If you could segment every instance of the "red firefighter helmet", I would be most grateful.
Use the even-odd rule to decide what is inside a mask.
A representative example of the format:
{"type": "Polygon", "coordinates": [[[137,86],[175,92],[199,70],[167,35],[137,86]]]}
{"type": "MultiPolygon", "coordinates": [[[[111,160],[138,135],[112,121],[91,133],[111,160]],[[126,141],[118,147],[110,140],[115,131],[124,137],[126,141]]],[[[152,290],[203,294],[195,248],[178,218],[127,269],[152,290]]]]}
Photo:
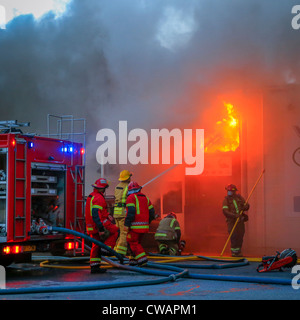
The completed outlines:
{"type": "Polygon", "coordinates": [[[129,183],[128,188],[128,194],[136,193],[140,191],[143,188],[136,182],[133,181],[129,183]]]}
{"type": "Polygon", "coordinates": [[[224,188],[228,191],[237,191],[238,190],[236,186],[234,184],[230,184],[224,188]]]}
{"type": "Polygon", "coordinates": [[[108,181],[104,178],[99,178],[101,179],[96,180],[94,184],[92,184],[93,187],[99,189],[105,188],[104,189],[109,187],[108,181]]]}
{"type": "Polygon", "coordinates": [[[175,213],[174,212],[170,212],[167,216],[168,217],[172,217],[176,219],[177,221],[177,217],[175,213]]]}

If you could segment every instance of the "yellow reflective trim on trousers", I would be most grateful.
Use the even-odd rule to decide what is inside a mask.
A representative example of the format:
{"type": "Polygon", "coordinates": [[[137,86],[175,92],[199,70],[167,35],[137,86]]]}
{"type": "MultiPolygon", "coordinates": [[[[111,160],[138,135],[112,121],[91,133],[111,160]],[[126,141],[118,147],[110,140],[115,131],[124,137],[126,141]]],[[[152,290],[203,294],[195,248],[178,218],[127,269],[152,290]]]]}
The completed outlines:
{"type": "Polygon", "coordinates": [[[101,258],[91,258],[90,261],[93,262],[101,262],[101,258]]]}
{"type": "Polygon", "coordinates": [[[143,252],[142,253],[135,257],[135,259],[138,259],[144,256],[146,256],[146,254],[147,253],[143,252]]]}
{"type": "Polygon", "coordinates": [[[117,246],[117,249],[120,249],[127,250],[127,247],[119,246],[117,246]]]}
{"type": "Polygon", "coordinates": [[[175,227],[175,230],[180,230],[180,227],[175,227]]]}
{"type": "Polygon", "coordinates": [[[116,246],[118,247],[115,249],[116,252],[121,254],[126,255],[127,251],[127,247],[120,246],[116,246]]]}
{"type": "Polygon", "coordinates": [[[229,209],[229,207],[227,206],[223,206],[223,209],[229,209]]]}
{"type": "Polygon", "coordinates": [[[87,231],[93,231],[95,229],[93,228],[87,228],[87,231]]]}

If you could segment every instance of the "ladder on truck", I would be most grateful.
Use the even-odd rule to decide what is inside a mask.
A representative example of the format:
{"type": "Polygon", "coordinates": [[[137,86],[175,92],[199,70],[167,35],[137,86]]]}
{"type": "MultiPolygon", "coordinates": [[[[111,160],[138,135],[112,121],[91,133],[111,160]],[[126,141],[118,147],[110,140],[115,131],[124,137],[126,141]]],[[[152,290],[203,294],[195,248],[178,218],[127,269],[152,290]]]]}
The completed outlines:
{"type": "Polygon", "coordinates": [[[27,155],[26,141],[22,139],[17,138],[16,141],[14,159],[14,178],[14,221],[13,236],[14,240],[18,240],[26,238],[26,173],[27,163],[26,159],[27,155]]]}
{"type": "Polygon", "coordinates": [[[84,233],[85,227],[85,219],[84,215],[85,209],[85,168],[86,167],[77,165],[75,169],[75,175],[74,179],[75,187],[75,200],[74,221],[74,228],[78,227],[79,231],[80,232],[84,233]],[[78,208],[81,208],[81,210],[83,214],[80,218],[78,215],[78,208]],[[78,196],[81,191],[81,196],[79,200],[78,196]]]}
{"type": "MultiPolygon", "coordinates": [[[[27,155],[26,140],[19,138],[15,138],[16,143],[14,151],[14,184],[13,207],[13,239],[17,241],[26,238],[26,207],[27,203],[26,198],[26,181],[27,155]]],[[[22,135],[21,127],[29,127],[31,122],[19,122],[16,120],[8,120],[6,121],[0,121],[0,133],[21,133],[22,135]]]]}

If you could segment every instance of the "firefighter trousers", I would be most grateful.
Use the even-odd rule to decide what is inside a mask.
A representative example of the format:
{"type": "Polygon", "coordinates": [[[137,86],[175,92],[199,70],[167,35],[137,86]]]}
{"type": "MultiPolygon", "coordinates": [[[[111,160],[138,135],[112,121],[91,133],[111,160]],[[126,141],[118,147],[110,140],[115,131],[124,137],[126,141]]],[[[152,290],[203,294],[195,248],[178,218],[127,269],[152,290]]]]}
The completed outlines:
{"type": "MultiPolygon", "coordinates": [[[[119,234],[119,230],[117,226],[111,223],[106,223],[105,226],[106,230],[109,231],[109,235],[104,242],[102,236],[100,236],[99,232],[95,233],[89,234],[90,237],[98,241],[102,242],[109,247],[112,248],[114,247],[119,234]]],[[[101,264],[101,247],[94,243],[92,243],[92,246],[90,254],[90,266],[96,266],[101,264]]]]}
{"type": "MultiPolygon", "coordinates": [[[[244,235],[245,233],[245,226],[244,222],[240,221],[239,221],[231,237],[231,253],[234,254],[240,254],[242,248],[244,235]]],[[[230,234],[235,223],[235,220],[229,220],[231,221],[227,221],[228,233],[230,234]]]]}
{"type": "Polygon", "coordinates": [[[118,253],[123,255],[126,256],[127,252],[127,241],[126,236],[127,238],[127,233],[124,233],[124,227],[125,217],[121,218],[115,218],[116,224],[120,231],[120,234],[115,247],[114,250],[118,253]]]}
{"type": "MultiPolygon", "coordinates": [[[[101,262],[101,248],[97,245],[93,243],[92,242],[92,246],[90,254],[90,266],[92,267],[96,266],[100,266],[101,262]]],[[[94,234],[89,234],[90,237],[98,241],[102,241],[99,239],[101,238],[99,233],[92,233],[94,234]]]]}
{"type": "Polygon", "coordinates": [[[118,237],[119,237],[119,228],[114,224],[109,221],[107,221],[107,222],[103,224],[104,228],[109,231],[110,235],[108,237],[105,241],[104,244],[111,248],[114,248],[118,237]]]}
{"type": "Polygon", "coordinates": [[[144,233],[137,233],[133,231],[130,229],[127,236],[127,242],[130,249],[133,257],[135,261],[139,264],[142,264],[148,261],[146,254],[143,247],[142,248],[141,242],[144,235],[144,233]]]}

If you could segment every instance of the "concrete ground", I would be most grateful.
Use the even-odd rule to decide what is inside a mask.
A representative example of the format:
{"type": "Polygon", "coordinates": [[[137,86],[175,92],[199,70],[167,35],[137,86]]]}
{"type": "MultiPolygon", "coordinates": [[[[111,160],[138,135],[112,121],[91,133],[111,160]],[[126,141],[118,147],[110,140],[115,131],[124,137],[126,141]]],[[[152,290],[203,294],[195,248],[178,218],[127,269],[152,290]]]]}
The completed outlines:
{"type": "MultiPolygon", "coordinates": [[[[135,271],[109,268],[105,274],[91,275],[86,262],[75,262],[66,266],[71,267],[75,265],[85,268],[81,269],[59,269],[40,266],[39,262],[32,263],[11,265],[6,271],[6,288],[50,288],[72,286],[87,286],[101,284],[117,284],[127,282],[134,283],[129,287],[83,291],[32,293],[17,295],[0,295],[0,300],[93,300],[102,301],[103,305],[109,302],[132,301],[128,304],[134,305],[135,301],[141,300],[148,301],[178,301],[191,303],[198,300],[300,300],[300,289],[294,289],[291,284],[282,285],[234,281],[224,281],[183,278],[159,284],[134,286],[139,281],[155,280],[167,277],[163,276],[142,274],[135,271]]],[[[291,274],[291,269],[287,269],[283,272],[275,271],[267,273],[259,273],[255,270],[260,262],[249,261],[249,265],[222,269],[207,269],[189,268],[190,273],[195,274],[236,276],[262,278],[285,279],[292,283],[292,279],[296,274],[291,274]]],[[[221,263],[208,261],[183,261],[175,263],[201,266],[215,264],[219,265],[221,263]]],[[[146,267],[143,269],[156,270],[162,270],[146,267]]]]}

